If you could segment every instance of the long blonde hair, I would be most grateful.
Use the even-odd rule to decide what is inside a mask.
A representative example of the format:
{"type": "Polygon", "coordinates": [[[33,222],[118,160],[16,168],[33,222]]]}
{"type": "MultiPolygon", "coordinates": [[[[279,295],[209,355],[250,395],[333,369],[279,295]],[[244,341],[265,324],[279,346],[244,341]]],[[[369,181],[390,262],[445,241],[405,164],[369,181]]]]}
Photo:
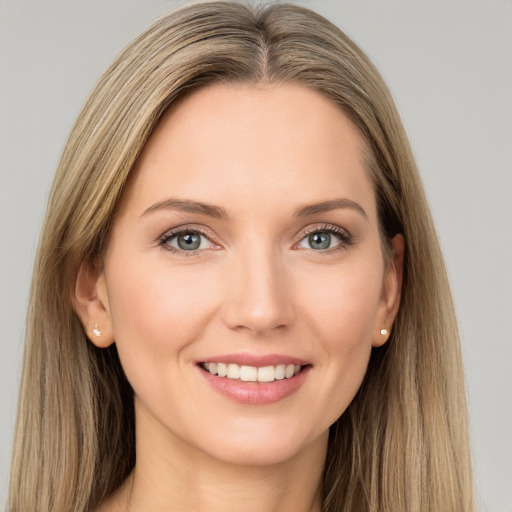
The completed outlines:
{"type": "Polygon", "coordinates": [[[109,229],[110,220],[134,162],[164,111],[185,93],[212,83],[294,82],[322,93],[346,112],[366,139],[368,167],[375,187],[383,240],[387,243],[393,235],[401,231],[406,239],[405,272],[400,310],[388,343],[373,351],[364,383],[344,415],[331,428],[323,489],[323,512],[472,512],[473,494],[464,384],[457,328],[443,261],[419,175],[401,121],[386,86],[370,61],[345,34],[318,14],[301,7],[282,3],[255,7],[235,2],[211,2],[189,5],[161,19],[126,47],[103,75],[85,105],[71,133],[55,177],[35,264],[28,317],[25,353],[10,485],[9,508],[11,512],[89,511],[117,489],[135,465],[135,434],[132,390],[123,373],[115,347],[99,350],[89,342],[70,301],[78,266],[85,261],[99,261],[109,229]]]}

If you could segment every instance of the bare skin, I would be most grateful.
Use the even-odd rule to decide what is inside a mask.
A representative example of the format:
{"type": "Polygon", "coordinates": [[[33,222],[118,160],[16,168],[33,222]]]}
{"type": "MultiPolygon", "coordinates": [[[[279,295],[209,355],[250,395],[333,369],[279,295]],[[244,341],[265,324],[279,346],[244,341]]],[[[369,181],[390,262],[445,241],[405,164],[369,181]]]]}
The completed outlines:
{"type": "Polygon", "coordinates": [[[92,341],[101,348],[116,342],[123,367],[135,393],[137,462],[133,472],[116,494],[101,505],[99,512],[173,511],[316,512],[321,511],[321,481],[330,427],[349,405],[363,380],[372,348],[385,343],[398,309],[402,276],[403,238],[394,237],[392,261],[384,261],[378,224],[375,194],[362,157],[363,145],[358,132],[342,111],[317,92],[292,84],[252,86],[215,85],[197,91],[164,115],[138,160],[113,221],[103,269],[97,274],[84,264],[77,278],[75,305],[88,332],[98,322],[102,333],[92,341]],[[241,376],[222,376],[216,365],[252,367],[272,367],[273,381],[245,382],[241,376]],[[296,366],[296,374],[278,378],[278,367],[283,361],[296,366]]]}
{"type": "MultiPolygon", "coordinates": [[[[318,461],[308,458],[309,463],[316,462],[317,474],[306,473],[301,469],[303,462],[296,460],[270,467],[234,467],[227,465],[217,464],[213,467],[203,467],[197,457],[190,462],[189,467],[175,468],[175,464],[163,465],[161,469],[169,474],[169,466],[173,467],[173,478],[171,486],[163,478],[153,481],[143,476],[157,474],[157,467],[147,468],[140,464],[115,495],[104,502],[97,512],[117,512],[159,510],[172,512],[199,511],[208,512],[246,510],[250,512],[285,512],[291,510],[302,512],[321,512],[321,471],[323,459],[317,450],[318,461]],[[159,489],[164,483],[169,490],[163,495],[159,489]]],[[[174,456],[176,460],[184,460],[173,454],[167,454],[169,459],[174,456]]]]}

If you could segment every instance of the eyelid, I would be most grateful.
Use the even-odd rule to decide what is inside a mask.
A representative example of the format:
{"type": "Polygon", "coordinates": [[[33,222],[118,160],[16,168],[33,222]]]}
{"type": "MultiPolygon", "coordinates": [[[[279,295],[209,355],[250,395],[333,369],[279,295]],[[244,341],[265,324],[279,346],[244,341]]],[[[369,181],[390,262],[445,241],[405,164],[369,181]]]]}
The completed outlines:
{"type": "Polygon", "coordinates": [[[340,240],[340,244],[332,248],[322,250],[308,249],[318,254],[327,254],[334,251],[345,248],[353,243],[353,236],[348,230],[340,226],[333,224],[324,223],[316,225],[312,225],[301,231],[293,245],[293,248],[297,248],[298,244],[311,234],[317,232],[326,232],[336,235],[340,240]]]}
{"type": "Polygon", "coordinates": [[[167,244],[169,240],[183,233],[196,233],[206,238],[212,245],[221,246],[215,239],[216,238],[211,230],[203,226],[192,224],[185,224],[183,225],[177,226],[167,230],[161,235],[158,238],[158,245],[171,252],[188,256],[193,255],[206,249],[198,249],[186,251],[171,246],[167,244]]]}
{"type": "MultiPolygon", "coordinates": [[[[193,224],[185,224],[166,230],[163,234],[158,237],[158,245],[171,252],[187,256],[194,255],[206,249],[198,249],[186,251],[171,246],[167,244],[170,239],[184,233],[190,232],[198,234],[205,237],[209,242],[221,248],[221,244],[215,239],[217,238],[213,232],[204,226],[193,224]]],[[[298,244],[311,234],[317,232],[327,232],[333,234],[340,239],[340,243],[334,247],[324,250],[306,249],[318,254],[328,254],[347,247],[353,243],[353,236],[348,230],[338,225],[325,223],[315,225],[311,225],[301,231],[297,236],[292,249],[298,250],[298,244]]]]}

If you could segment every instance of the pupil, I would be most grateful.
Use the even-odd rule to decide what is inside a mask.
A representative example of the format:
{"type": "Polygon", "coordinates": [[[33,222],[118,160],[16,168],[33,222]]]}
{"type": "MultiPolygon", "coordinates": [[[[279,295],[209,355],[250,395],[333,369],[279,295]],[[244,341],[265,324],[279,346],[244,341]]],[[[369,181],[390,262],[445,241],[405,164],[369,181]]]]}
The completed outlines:
{"type": "Polygon", "coordinates": [[[325,249],[329,248],[331,240],[331,236],[327,233],[314,233],[308,237],[310,245],[313,249],[325,249]]]}
{"type": "Polygon", "coordinates": [[[187,233],[179,236],[177,242],[178,240],[178,245],[181,249],[188,250],[194,250],[199,248],[200,244],[200,239],[199,235],[192,233],[187,233]]]}

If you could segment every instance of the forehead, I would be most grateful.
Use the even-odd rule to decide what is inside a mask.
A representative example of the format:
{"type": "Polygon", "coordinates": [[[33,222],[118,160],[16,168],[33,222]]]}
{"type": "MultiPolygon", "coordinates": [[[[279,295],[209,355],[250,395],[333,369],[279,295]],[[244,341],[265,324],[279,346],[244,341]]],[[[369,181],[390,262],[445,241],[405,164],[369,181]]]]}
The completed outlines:
{"type": "Polygon", "coordinates": [[[247,86],[218,84],[206,87],[194,92],[181,100],[165,113],[144,148],[133,169],[129,184],[123,195],[122,206],[147,207],[147,201],[163,199],[165,194],[212,203],[228,203],[225,208],[276,202],[281,206],[327,200],[343,196],[365,204],[365,209],[371,213],[374,209],[373,188],[364,164],[364,145],[358,130],[340,108],[320,93],[296,84],[268,84],[247,86]]]}

